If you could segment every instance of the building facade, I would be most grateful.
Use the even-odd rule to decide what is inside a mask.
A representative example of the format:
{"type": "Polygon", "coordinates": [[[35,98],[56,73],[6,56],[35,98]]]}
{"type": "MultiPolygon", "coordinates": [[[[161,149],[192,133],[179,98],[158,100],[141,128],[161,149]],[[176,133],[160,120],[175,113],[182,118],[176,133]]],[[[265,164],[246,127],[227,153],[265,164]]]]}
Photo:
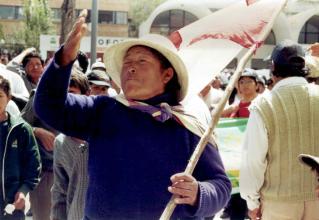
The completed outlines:
{"type": "MultiPolygon", "coordinates": [[[[123,39],[128,37],[128,22],[129,0],[98,0],[98,8],[99,12],[98,17],[98,21],[97,36],[100,37],[100,44],[103,47],[110,42],[123,39]],[[104,43],[101,43],[103,39],[104,43]]],[[[0,22],[4,35],[8,37],[10,36],[23,27],[23,0],[0,0],[0,22]]],[[[52,12],[53,34],[42,39],[50,38],[51,40],[46,44],[55,43],[60,33],[61,23],[61,7],[64,0],[48,0],[49,8],[50,6],[52,12]]],[[[91,9],[92,5],[92,1],[84,0],[76,0],[76,13],[79,14],[82,9],[88,9],[88,23],[90,20],[91,9]]],[[[40,47],[41,54],[45,59],[47,51],[41,51],[40,47]]]]}
{"type": "MultiPolygon", "coordinates": [[[[265,42],[264,46],[258,49],[256,54],[250,63],[251,67],[260,69],[261,68],[266,68],[268,64],[264,60],[271,52],[275,44],[285,39],[290,39],[305,45],[311,44],[319,41],[319,1],[311,0],[306,1],[290,0],[282,13],[278,17],[271,32],[265,42]]],[[[240,0],[196,0],[168,0],[156,8],[148,18],[147,20],[142,23],[139,29],[139,35],[142,36],[148,33],[157,33],[167,36],[171,33],[199,19],[238,1],[240,0]]],[[[235,67],[237,63],[234,59],[229,65],[230,69],[235,67]]]]}

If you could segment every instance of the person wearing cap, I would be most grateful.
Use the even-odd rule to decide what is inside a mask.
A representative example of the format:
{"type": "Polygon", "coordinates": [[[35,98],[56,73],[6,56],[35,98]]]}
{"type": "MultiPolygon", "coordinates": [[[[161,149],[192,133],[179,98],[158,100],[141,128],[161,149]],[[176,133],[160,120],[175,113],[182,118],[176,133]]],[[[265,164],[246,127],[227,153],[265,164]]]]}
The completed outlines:
{"type": "Polygon", "coordinates": [[[257,89],[258,88],[257,81],[257,75],[255,71],[255,70],[249,68],[245,68],[243,72],[238,81],[238,89],[240,96],[240,101],[238,105],[238,108],[229,116],[232,118],[236,117],[245,118],[249,117],[249,112],[248,108],[253,100],[258,96],[257,89]]]}
{"type": "Polygon", "coordinates": [[[318,198],[319,198],[319,157],[314,156],[312,155],[304,154],[300,154],[298,157],[299,161],[303,164],[306,165],[312,169],[310,170],[314,172],[318,182],[316,183],[318,184],[315,189],[315,193],[318,198]]]}
{"type": "Polygon", "coordinates": [[[168,39],[159,35],[149,35],[142,39],[132,39],[108,47],[105,52],[106,67],[113,80],[122,88],[124,94],[114,98],[103,96],[83,96],[67,94],[67,90],[72,64],[76,56],[81,40],[86,31],[85,15],[79,17],[63,47],[56,53],[53,60],[46,70],[39,84],[36,94],[34,105],[36,112],[46,123],[67,135],[88,141],[89,147],[89,160],[88,164],[89,184],[85,204],[84,219],[158,219],[172,195],[175,195],[174,203],[179,204],[173,214],[173,218],[193,217],[198,219],[215,214],[225,205],[229,198],[231,189],[231,184],[226,174],[217,148],[213,140],[208,143],[194,171],[193,176],[183,173],[190,157],[202,134],[203,129],[196,117],[183,113],[183,106],[178,104],[186,96],[188,80],[186,69],[182,61],[176,53],[176,49],[168,39]]]}
{"type": "Polygon", "coordinates": [[[99,70],[105,72],[109,80],[110,88],[108,90],[108,95],[112,97],[120,93],[121,91],[120,87],[117,85],[115,83],[112,79],[107,73],[105,66],[106,65],[102,62],[98,61],[94,63],[93,63],[91,67],[91,70],[99,70]]]}
{"type": "Polygon", "coordinates": [[[319,213],[319,201],[313,193],[316,183],[310,173],[303,169],[295,158],[302,152],[317,155],[319,154],[317,130],[319,130],[319,87],[306,81],[305,77],[307,73],[304,59],[305,53],[301,45],[287,40],[276,45],[271,55],[272,63],[272,73],[275,84],[270,93],[259,97],[254,100],[254,104],[250,108],[250,114],[243,143],[243,155],[240,173],[240,194],[247,202],[251,219],[257,219],[261,217],[266,220],[271,219],[298,219],[309,220],[318,219],[319,213]]]}
{"type": "MultiPolygon", "coordinates": [[[[223,111],[223,114],[231,118],[248,118],[250,113],[249,107],[254,99],[258,96],[258,91],[257,93],[258,88],[257,79],[258,77],[255,70],[249,68],[245,68],[238,81],[238,90],[240,95],[240,99],[239,103],[234,104],[230,106],[223,111]]],[[[233,194],[230,200],[224,210],[220,218],[230,218],[230,220],[236,219],[237,220],[244,220],[247,215],[247,208],[246,201],[241,198],[239,194],[233,194]]]]}
{"type": "Polygon", "coordinates": [[[238,118],[248,118],[249,116],[249,112],[248,108],[253,100],[258,96],[257,89],[258,88],[257,83],[257,75],[255,71],[255,70],[249,68],[245,68],[243,72],[238,81],[238,83],[237,87],[240,99],[239,103],[232,104],[232,105],[224,109],[223,114],[222,112],[223,117],[238,118]]]}
{"type": "Polygon", "coordinates": [[[109,96],[108,91],[108,90],[110,87],[110,82],[109,78],[105,72],[101,70],[93,69],[87,76],[88,80],[90,84],[90,94],[93,95],[105,95],[109,96]]]}
{"type": "Polygon", "coordinates": [[[262,94],[266,89],[266,78],[263,76],[257,75],[257,92],[258,94],[262,94]]]}

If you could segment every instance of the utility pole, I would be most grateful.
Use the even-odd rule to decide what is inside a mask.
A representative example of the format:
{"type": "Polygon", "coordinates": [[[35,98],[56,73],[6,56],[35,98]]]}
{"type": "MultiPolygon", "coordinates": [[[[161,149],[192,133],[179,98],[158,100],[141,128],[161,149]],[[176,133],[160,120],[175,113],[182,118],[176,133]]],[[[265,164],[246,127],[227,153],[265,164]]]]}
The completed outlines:
{"type": "Polygon", "coordinates": [[[97,32],[98,14],[98,5],[97,0],[92,0],[91,20],[91,25],[92,23],[91,30],[91,60],[90,65],[92,65],[95,61],[96,63],[96,50],[97,32]]]}

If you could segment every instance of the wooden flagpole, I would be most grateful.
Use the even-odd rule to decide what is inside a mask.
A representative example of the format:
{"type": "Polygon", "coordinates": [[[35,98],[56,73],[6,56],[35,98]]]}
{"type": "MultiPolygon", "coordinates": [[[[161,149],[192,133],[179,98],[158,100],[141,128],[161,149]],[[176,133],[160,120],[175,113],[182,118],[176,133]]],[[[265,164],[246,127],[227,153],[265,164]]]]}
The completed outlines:
{"type": "MultiPolygon", "coordinates": [[[[192,174],[198,161],[208,142],[211,136],[214,129],[218,122],[222,112],[234,88],[236,83],[240,77],[243,70],[247,63],[254,53],[256,51],[258,42],[250,48],[240,60],[238,65],[229,83],[226,88],[223,96],[212,113],[212,119],[209,126],[201,138],[194,151],[185,170],[185,174],[192,174]]],[[[270,19],[263,32],[260,38],[265,39],[270,32],[277,17],[283,8],[286,4],[287,0],[284,0],[281,6],[275,11],[274,16],[270,19]]],[[[159,220],[169,220],[176,206],[174,202],[174,196],[172,196],[170,200],[166,206],[159,220]]]]}

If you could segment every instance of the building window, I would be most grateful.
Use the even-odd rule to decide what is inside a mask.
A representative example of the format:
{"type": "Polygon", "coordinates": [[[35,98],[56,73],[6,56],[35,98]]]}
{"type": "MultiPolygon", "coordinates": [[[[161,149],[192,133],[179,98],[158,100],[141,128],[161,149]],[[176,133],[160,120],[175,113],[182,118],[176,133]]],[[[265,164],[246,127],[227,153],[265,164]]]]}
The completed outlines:
{"type": "Polygon", "coordinates": [[[111,11],[99,11],[98,19],[98,23],[116,24],[127,24],[127,12],[111,11]]]}
{"type": "Polygon", "coordinates": [[[23,7],[19,6],[16,6],[15,9],[15,18],[18,19],[23,19],[24,17],[23,7]]]}
{"type": "Polygon", "coordinates": [[[16,7],[12,6],[0,6],[0,19],[16,19],[16,7]]]}
{"type": "Polygon", "coordinates": [[[298,43],[307,44],[312,44],[319,41],[319,17],[318,15],[314,15],[306,22],[301,31],[299,36],[298,43]]]}
{"type": "Polygon", "coordinates": [[[127,12],[123,12],[117,11],[116,14],[116,24],[124,24],[124,25],[128,23],[128,17],[127,19],[128,15],[127,12]]]}
{"type": "Polygon", "coordinates": [[[61,9],[59,8],[53,8],[51,9],[52,13],[52,20],[57,21],[61,21],[62,15],[61,9]]]}
{"type": "Polygon", "coordinates": [[[170,10],[161,13],[155,18],[151,26],[151,33],[155,33],[165,35],[167,36],[173,32],[197,20],[198,18],[192,14],[188,12],[181,10],[170,10]]]}
{"type": "Polygon", "coordinates": [[[102,23],[113,24],[115,23],[115,19],[113,13],[113,11],[99,11],[98,18],[98,23],[102,23]]]}
{"type": "MultiPolygon", "coordinates": [[[[127,24],[127,12],[113,11],[103,11],[99,10],[98,15],[98,23],[103,24],[103,23],[108,24],[127,24]]],[[[88,13],[87,22],[91,22],[91,10],[88,10],[88,13]]],[[[77,13],[79,14],[81,10],[77,10],[79,11],[77,13]]]]}

